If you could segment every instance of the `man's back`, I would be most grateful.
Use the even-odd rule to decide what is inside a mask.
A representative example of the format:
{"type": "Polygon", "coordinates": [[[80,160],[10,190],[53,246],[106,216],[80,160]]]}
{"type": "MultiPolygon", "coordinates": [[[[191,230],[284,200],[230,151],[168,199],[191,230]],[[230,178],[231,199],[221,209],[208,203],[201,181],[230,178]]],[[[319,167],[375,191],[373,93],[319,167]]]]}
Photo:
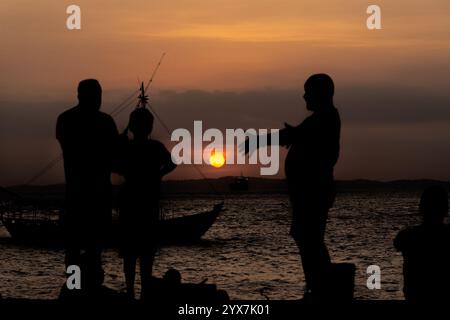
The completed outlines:
{"type": "Polygon", "coordinates": [[[61,114],[58,118],[56,134],[63,151],[67,190],[67,196],[77,202],[76,198],[84,198],[94,192],[99,196],[109,191],[112,161],[114,150],[118,135],[117,129],[113,120],[110,116],[99,111],[85,110],[78,106],[61,114]]]}
{"type": "Polygon", "coordinates": [[[414,301],[422,301],[441,300],[450,298],[450,277],[449,273],[450,267],[450,225],[441,224],[433,226],[421,225],[403,230],[397,236],[394,242],[396,249],[402,252],[404,259],[404,291],[406,299],[414,301]]]}

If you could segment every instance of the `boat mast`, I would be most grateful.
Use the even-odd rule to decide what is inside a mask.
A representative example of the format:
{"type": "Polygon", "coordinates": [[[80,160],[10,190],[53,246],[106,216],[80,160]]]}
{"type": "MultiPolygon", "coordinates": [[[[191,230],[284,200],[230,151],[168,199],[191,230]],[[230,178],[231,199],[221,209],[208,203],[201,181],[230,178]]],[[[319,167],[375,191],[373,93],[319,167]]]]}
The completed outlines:
{"type": "Polygon", "coordinates": [[[137,108],[146,108],[149,102],[149,97],[146,93],[144,88],[144,84],[142,81],[141,84],[139,91],[140,91],[140,95],[138,97],[138,103],[136,107],[137,108]]]}

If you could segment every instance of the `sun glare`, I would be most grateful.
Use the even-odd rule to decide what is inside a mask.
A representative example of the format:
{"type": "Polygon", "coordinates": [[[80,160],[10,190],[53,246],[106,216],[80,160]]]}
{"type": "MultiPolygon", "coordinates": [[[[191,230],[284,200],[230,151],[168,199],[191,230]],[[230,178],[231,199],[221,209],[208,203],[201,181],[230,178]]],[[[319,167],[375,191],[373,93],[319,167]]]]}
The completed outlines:
{"type": "Polygon", "coordinates": [[[218,168],[219,168],[223,166],[225,162],[225,158],[223,153],[221,152],[217,152],[214,150],[213,150],[210,157],[210,163],[213,167],[218,168]]]}

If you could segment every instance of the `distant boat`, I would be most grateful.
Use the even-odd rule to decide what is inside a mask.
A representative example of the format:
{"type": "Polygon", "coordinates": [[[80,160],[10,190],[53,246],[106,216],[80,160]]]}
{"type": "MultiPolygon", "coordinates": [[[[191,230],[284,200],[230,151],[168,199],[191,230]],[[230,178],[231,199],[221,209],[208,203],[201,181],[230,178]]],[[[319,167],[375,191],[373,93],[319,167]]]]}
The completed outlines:
{"type": "MultiPolygon", "coordinates": [[[[48,214],[45,219],[34,214],[29,215],[17,213],[13,214],[8,214],[2,213],[1,220],[11,236],[11,239],[14,243],[27,244],[38,246],[61,246],[63,242],[63,234],[60,226],[59,219],[51,219],[48,214]]],[[[223,202],[215,205],[211,211],[207,211],[190,215],[166,219],[160,221],[160,240],[162,244],[185,244],[197,241],[203,236],[214,223],[216,219],[223,210],[223,202]]],[[[120,226],[118,220],[114,218],[111,228],[110,236],[106,243],[112,246],[118,245],[120,230],[120,226]]]]}
{"type": "Polygon", "coordinates": [[[233,182],[229,185],[231,191],[248,191],[249,187],[249,178],[244,176],[241,173],[241,176],[239,176],[235,177],[233,182]]]}

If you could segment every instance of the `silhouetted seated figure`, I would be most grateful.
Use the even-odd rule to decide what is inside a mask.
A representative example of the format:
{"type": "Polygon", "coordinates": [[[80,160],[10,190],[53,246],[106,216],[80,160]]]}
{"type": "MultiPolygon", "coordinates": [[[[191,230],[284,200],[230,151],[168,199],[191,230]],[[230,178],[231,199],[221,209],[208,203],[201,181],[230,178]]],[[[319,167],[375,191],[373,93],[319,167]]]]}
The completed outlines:
{"type": "Polygon", "coordinates": [[[112,118],[108,115],[99,111],[102,100],[102,89],[97,80],[90,79],[79,82],[78,93],[79,104],[63,113],[57,118],[56,135],[63,152],[66,187],[65,207],[60,218],[64,229],[65,243],[65,265],[79,265],[81,251],[85,249],[88,269],[101,269],[101,259],[102,243],[111,219],[112,204],[111,175],[114,151],[118,140],[118,131],[112,118]]]}
{"type": "MultiPolygon", "coordinates": [[[[315,74],[308,78],[304,86],[305,91],[304,98],[306,102],[306,108],[313,113],[300,124],[296,126],[285,124],[285,128],[279,131],[279,144],[289,149],[285,162],[285,172],[293,214],[291,233],[299,249],[307,285],[306,296],[313,299],[320,299],[329,298],[330,278],[334,272],[324,238],[329,209],[333,206],[335,197],[334,174],[334,168],[339,156],[341,123],[339,113],[333,104],[334,84],[331,78],[325,74],[315,74]]],[[[244,152],[253,152],[247,139],[244,152]]],[[[272,139],[270,135],[266,137],[268,145],[272,144],[272,139]]],[[[262,147],[261,141],[266,141],[258,137],[258,147],[262,147]]]]}
{"type": "Polygon", "coordinates": [[[176,165],[172,162],[170,153],[161,142],[149,138],[152,131],[154,118],[150,111],[144,108],[138,108],[131,112],[128,129],[133,136],[130,141],[125,133],[122,137],[122,144],[120,154],[120,163],[118,173],[124,176],[125,180],[121,190],[119,208],[119,213],[122,236],[122,253],[124,261],[124,270],[126,281],[127,293],[134,298],[135,271],[137,259],[140,258],[141,289],[141,298],[145,297],[151,286],[152,267],[157,248],[160,190],[162,177],[175,169],[176,165]]]}
{"type": "Polygon", "coordinates": [[[446,302],[450,301],[450,225],[444,223],[444,218],[448,213],[448,195],[446,189],[440,186],[434,186],[425,190],[422,195],[419,207],[423,220],[422,224],[418,226],[408,228],[400,232],[395,239],[394,244],[397,250],[402,252],[404,260],[403,270],[404,280],[404,293],[406,300],[414,302],[431,302],[435,301],[446,302]]]}
{"type": "Polygon", "coordinates": [[[174,303],[178,304],[193,303],[218,303],[228,301],[229,297],[226,291],[222,290],[218,290],[216,284],[208,284],[206,279],[199,283],[183,283],[181,274],[178,270],[171,268],[164,275],[162,279],[153,277],[152,282],[153,289],[150,295],[151,301],[160,301],[166,303],[174,303]]]}

